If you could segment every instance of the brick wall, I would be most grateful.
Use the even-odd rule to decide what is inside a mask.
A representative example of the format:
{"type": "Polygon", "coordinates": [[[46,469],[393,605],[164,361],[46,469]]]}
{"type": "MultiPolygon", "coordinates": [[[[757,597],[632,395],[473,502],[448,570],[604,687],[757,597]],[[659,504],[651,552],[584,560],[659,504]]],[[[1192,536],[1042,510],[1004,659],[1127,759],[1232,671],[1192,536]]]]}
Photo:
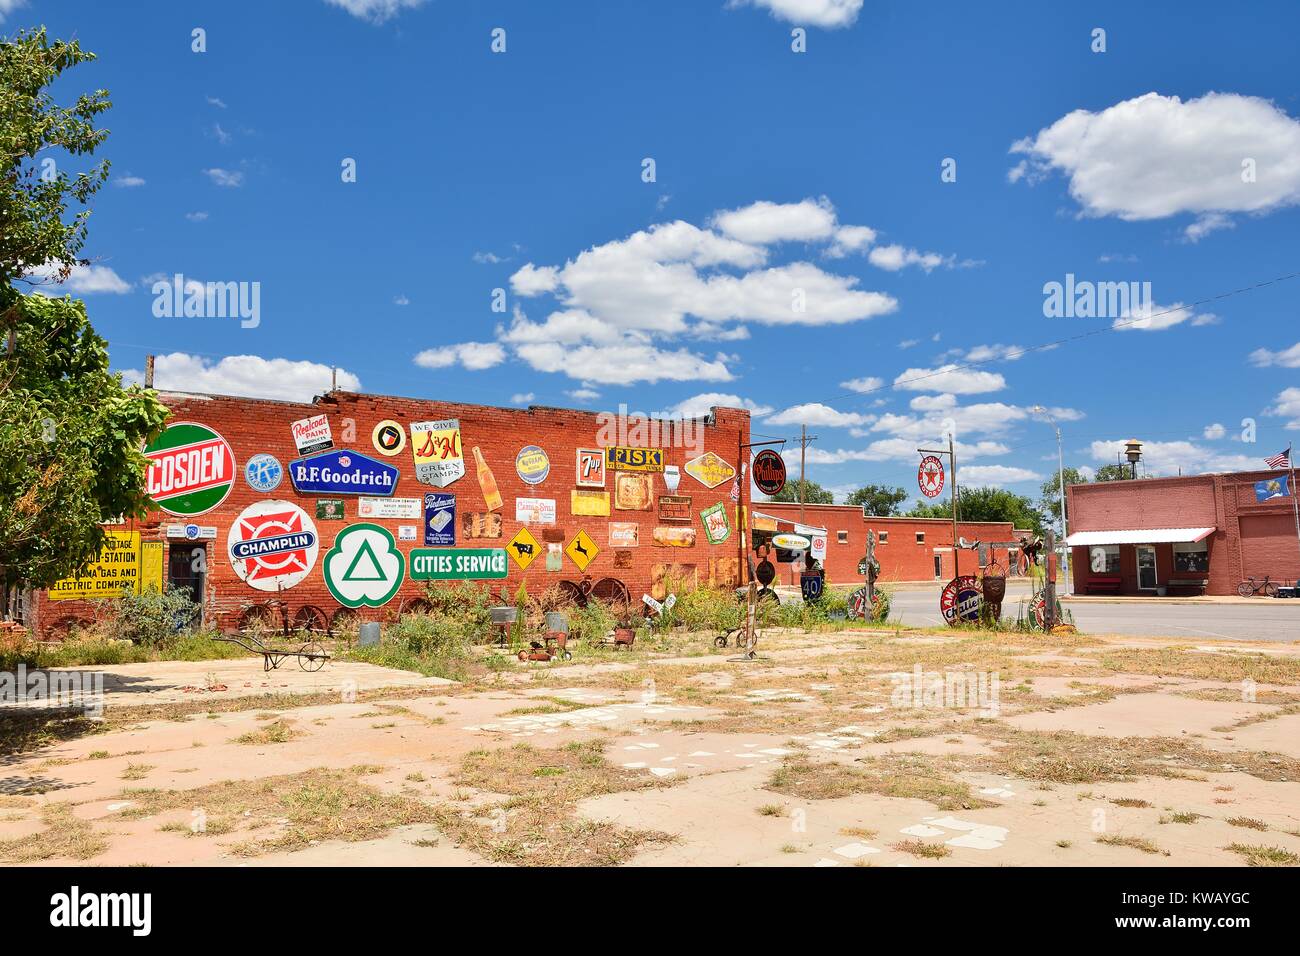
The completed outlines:
{"type": "MultiPolygon", "coordinates": [[[[349,524],[367,519],[386,527],[397,537],[399,524],[420,526],[419,541],[397,543],[404,556],[414,547],[423,547],[423,519],[382,520],[357,518],[357,495],[298,495],[287,473],[289,462],[299,457],[290,430],[291,422],[324,412],[328,415],[336,450],[351,448],[401,469],[394,497],[419,497],[434,491],[457,495],[456,547],[505,547],[522,524],[514,519],[516,497],[555,499],[558,528],[568,542],[581,527],[601,550],[585,572],[595,581],[610,576],[626,583],[634,601],[650,590],[658,565],[674,565],[703,584],[733,585],[739,560],[736,531],[723,545],[708,545],[698,515],[703,508],[728,499],[730,481],[711,490],[685,473],[685,462],[699,452],[663,443],[665,463],[683,468],[678,494],[691,496],[696,545],[690,548],[664,548],[652,544],[658,511],[622,511],[613,509],[614,473],[606,475],[611,501],[610,517],[573,517],[569,491],[576,489],[575,458],[577,447],[601,447],[596,437],[601,424],[593,412],[547,408],[515,409],[337,392],[308,404],[214,396],[162,394],[174,421],[193,421],[212,427],[230,443],[236,459],[237,483],[222,505],[198,517],[180,518],[160,512],[129,526],[141,530],[144,540],[164,540],[165,525],[189,522],[217,527],[217,540],[207,542],[208,570],[205,600],[208,623],[230,628],[245,602],[264,601],[277,595],[256,590],[237,578],[226,549],[231,524],[247,505],[268,498],[296,503],[316,522],[321,554],[308,577],[282,594],[291,609],[309,603],[332,615],[340,606],[323,583],[322,562],[336,535],[349,524]],[[409,437],[410,422],[459,418],[466,465],[466,476],[443,489],[417,482],[409,437]],[[503,499],[501,539],[465,539],[459,526],[463,513],[485,511],[471,448],[479,445],[495,476],[503,499]],[[243,466],[257,452],[273,454],[287,468],[282,484],[272,492],[258,492],[244,481],[243,466]],[[529,444],[543,447],[550,459],[550,475],[538,485],[526,484],[515,471],[518,450],[529,444]],[[398,456],[384,457],[373,447],[371,435],[377,422],[390,418],[408,427],[408,444],[398,456]],[[639,546],[626,549],[630,566],[615,568],[615,550],[609,546],[609,522],[632,522],[639,526],[639,546]],[[344,498],[345,521],[315,521],[316,497],[344,498]]],[[[744,410],[719,408],[703,429],[703,447],[736,466],[738,443],[749,441],[749,414],[744,410]]],[[[489,582],[498,593],[503,584],[512,595],[522,580],[534,596],[561,580],[580,581],[583,575],[566,555],[561,572],[547,572],[542,526],[531,525],[542,551],[526,572],[511,562],[507,580],[489,582]]],[[[33,622],[39,633],[62,618],[93,616],[95,602],[51,601],[38,592],[33,622]]],[[[408,577],[399,594],[381,609],[362,609],[363,616],[376,619],[395,613],[403,600],[422,595],[426,584],[408,577]]],[[[654,497],[665,492],[661,474],[652,475],[654,497]]]]}

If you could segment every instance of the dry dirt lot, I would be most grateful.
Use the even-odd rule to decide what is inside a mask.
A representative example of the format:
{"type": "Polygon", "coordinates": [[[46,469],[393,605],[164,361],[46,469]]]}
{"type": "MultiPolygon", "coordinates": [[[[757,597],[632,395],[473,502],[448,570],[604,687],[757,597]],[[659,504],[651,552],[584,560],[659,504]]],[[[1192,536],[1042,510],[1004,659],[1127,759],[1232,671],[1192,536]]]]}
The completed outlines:
{"type": "Polygon", "coordinates": [[[1071,636],[983,635],[859,630],[823,633],[766,633],[756,662],[733,662],[703,636],[683,637],[656,651],[578,653],[570,664],[518,664],[459,685],[356,663],[332,663],[313,676],[291,668],[263,676],[259,660],[111,667],[100,721],[0,710],[0,864],[399,865],[922,865],[1296,865],[1300,860],[1300,647],[1071,636]]]}

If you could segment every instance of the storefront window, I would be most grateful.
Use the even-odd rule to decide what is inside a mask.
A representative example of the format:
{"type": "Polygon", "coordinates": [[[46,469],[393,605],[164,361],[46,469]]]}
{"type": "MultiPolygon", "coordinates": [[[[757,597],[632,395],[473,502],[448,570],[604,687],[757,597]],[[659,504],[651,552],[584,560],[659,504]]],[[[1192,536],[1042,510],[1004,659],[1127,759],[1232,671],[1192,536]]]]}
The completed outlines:
{"type": "Polygon", "coordinates": [[[1104,546],[1096,546],[1090,549],[1090,570],[1096,574],[1119,574],[1120,562],[1120,549],[1118,545],[1106,545],[1104,546]]]}
{"type": "Polygon", "coordinates": [[[1176,572],[1208,572],[1208,546],[1206,542],[1196,543],[1174,543],[1174,568],[1176,572]]]}

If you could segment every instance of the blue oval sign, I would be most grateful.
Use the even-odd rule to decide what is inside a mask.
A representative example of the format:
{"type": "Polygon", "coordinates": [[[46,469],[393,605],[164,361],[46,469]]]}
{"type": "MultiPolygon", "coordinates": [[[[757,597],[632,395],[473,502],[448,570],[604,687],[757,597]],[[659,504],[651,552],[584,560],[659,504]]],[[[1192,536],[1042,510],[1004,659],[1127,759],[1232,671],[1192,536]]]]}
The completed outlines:
{"type": "Polygon", "coordinates": [[[398,468],[364,454],[350,450],[335,450],[322,454],[292,461],[290,465],[290,475],[293,486],[301,494],[349,494],[373,496],[390,496],[394,493],[400,473],[398,468]]]}

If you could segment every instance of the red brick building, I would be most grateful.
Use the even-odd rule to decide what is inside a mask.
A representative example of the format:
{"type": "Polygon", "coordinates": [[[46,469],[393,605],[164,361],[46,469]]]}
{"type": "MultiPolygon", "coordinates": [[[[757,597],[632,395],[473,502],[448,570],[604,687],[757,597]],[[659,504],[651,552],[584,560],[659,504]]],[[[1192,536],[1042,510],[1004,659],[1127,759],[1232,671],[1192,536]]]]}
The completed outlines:
{"type": "Polygon", "coordinates": [[[1289,474],[1281,470],[1265,471],[1077,484],[1067,487],[1068,538],[1076,592],[1082,594],[1116,590],[1122,594],[1199,593],[1234,594],[1240,582],[1251,575],[1289,584],[1300,578],[1300,552],[1291,495],[1257,500],[1256,483],[1276,480],[1289,474]]]}
{"type": "MultiPolygon", "coordinates": [[[[949,519],[898,517],[865,517],[861,506],[805,504],[803,525],[826,531],[826,558],[823,562],[828,585],[862,583],[857,565],[865,552],[868,530],[876,531],[876,557],[881,566],[879,581],[948,581],[954,576],[953,527],[949,519]]],[[[1015,530],[1010,522],[958,522],[958,537],[966,540],[1002,543],[1016,541],[1030,532],[1015,530]]],[[[756,526],[761,525],[761,514],[777,517],[780,531],[793,531],[800,523],[800,505],[759,500],[753,504],[756,526]]],[[[1018,549],[994,548],[993,555],[999,564],[1013,572],[1017,567],[1018,549]]],[[[978,557],[974,550],[964,549],[957,558],[961,574],[976,573],[978,557]]],[[[792,580],[788,564],[779,567],[777,583],[798,583],[797,575],[792,580]]]]}
{"type": "MultiPolygon", "coordinates": [[[[498,593],[503,586],[513,595],[522,580],[534,596],[563,581],[620,582],[635,603],[647,592],[662,597],[666,577],[722,586],[739,585],[740,552],[734,504],[729,498],[740,445],[749,441],[749,413],[741,409],[715,408],[707,418],[673,422],[623,421],[625,432],[593,412],[541,407],[513,409],[333,391],[309,404],[223,396],[165,393],[160,396],[171,412],[168,424],[196,423],[223,438],[230,452],[207,440],[183,445],[167,475],[157,477],[158,497],[171,482],[193,479],[200,507],[232,482],[225,498],[201,513],[151,513],[146,520],[114,527],[139,534],[142,546],[164,547],[161,576],[202,596],[206,625],[231,629],[249,605],[282,599],[290,616],[319,612],[329,619],[344,606],[325,582],[325,559],[345,529],[362,522],[388,529],[405,566],[401,587],[377,607],[363,606],[356,611],[368,619],[388,617],[425,592],[426,581],[413,579],[412,549],[445,550],[425,544],[424,496],[431,493],[456,495],[456,515],[452,548],[501,549],[499,563],[525,524],[535,544],[523,546],[518,557],[532,559],[525,571],[514,556],[505,561],[507,576],[484,581],[498,593]],[[403,517],[359,516],[365,492],[301,492],[289,470],[293,460],[315,461],[342,451],[351,467],[373,468],[362,457],[396,468],[396,487],[369,495],[371,509],[408,508],[403,517]],[[458,419],[465,474],[442,488],[417,481],[412,424],[458,419]],[[614,445],[662,450],[657,470],[641,470],[634,454],[600,475],[603,485],[579,486],[577,450],[614,445]],[[273,547],[296,548],[267,561],[300,560],[312,567],[279,592],[271,579],[250,587],[250,560],[232,558],[232,546],[257,549],[271,539],[273,547]],[[258,531],[232,531],[249,505],[269,500],[282,504],[290,525],[249,545],[239,540],[258,531]],[[325,415],[334,448],[302,453],[293,423],[325,415]],[[257,490],[248,466],[253,456],[273,456],[284,477],[272,490],[257,490]],[[722,503],[730,533],[719,543],[710,545],[700,513],[722,503]],[[673,517],[661,521],[659,497],[666,494],[664,467],[681,470],[673,517]],[[494,477],[501,502],[491,508],[478,478],[474,449],[478,449],[494,477]],[[595,550],[585,570],[575,564],[589,548],[567,551],[581,530],[595,550]],[[322,515],[317,503],[342,499],[342,513],[322,515]],[[640,475],[624,485],[618,474],[640,475]],[[385,420],[398,427],[379,430],[385,420]],[[314,535],[315,553],[305,544],[314,535]],[[418,516],[410,499],[420,500],[418,516]]],[[[36,593],[27,622],[39,633],[57,633],[65,623],[93,619],[99,602],[79,599],[51,600],[47,592],[36,593]]],[[[719,536],[716,511],[711,532],[719,536]]]]}

